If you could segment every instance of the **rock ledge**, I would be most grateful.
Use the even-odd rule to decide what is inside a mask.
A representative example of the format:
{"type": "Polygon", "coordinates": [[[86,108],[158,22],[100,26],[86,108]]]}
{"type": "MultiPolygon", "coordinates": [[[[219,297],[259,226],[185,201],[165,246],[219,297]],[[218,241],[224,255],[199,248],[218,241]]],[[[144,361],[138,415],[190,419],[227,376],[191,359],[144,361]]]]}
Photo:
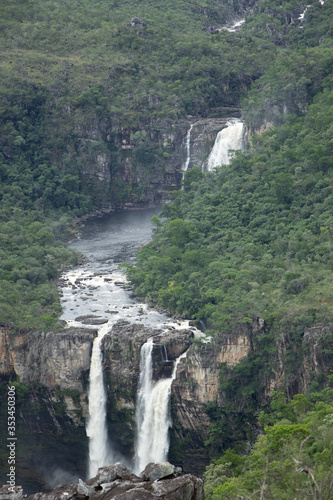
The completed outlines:
{"type": "MultiPolygon", "coordinates": [[[[37,493],[29,496],[28,500],[134,500],[204,500],[203,484],[202,480],[190,474],[181,475],[181,469],[169,463],[149,463],[139,477],[121,462],[109,466],[100,468],[96,476],[86,482],[80,480],[77,485],[61,484],[48,493],[37,493]]],[[[2,488],[0,494],[1,500],[19,500],[23,498],[22,490],[9,493],[8,489],[2,488]]]]}

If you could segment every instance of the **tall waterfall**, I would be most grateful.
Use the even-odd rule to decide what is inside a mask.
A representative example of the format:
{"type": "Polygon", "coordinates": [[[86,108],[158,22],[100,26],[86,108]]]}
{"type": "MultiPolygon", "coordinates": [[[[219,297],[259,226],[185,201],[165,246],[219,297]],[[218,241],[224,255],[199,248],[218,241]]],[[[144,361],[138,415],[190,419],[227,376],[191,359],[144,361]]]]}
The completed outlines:
{"type": "Polygon", "coordinates": [[[103,378],[102,363],[101,342],[106,333],[110,330],[110,326],[107,322],[99,329],[98,336],[94,339],[91,360],[89,377],[90,381],[89,390],[89,418],[86,430],[87,435],[89,439],[89,478],[94,477],[99,467],[107,465],[113,462],[113,458],[108,445],[108,439],[106,421],[106,395],[104,387],[103,378]]]}
{"type": "Polygon", "coordinates": [[[142,348],[140,370],[141,368],[139,391],[138,390],[137,421],[137,437],[135,463],[135,473],[140,473],[149,462],[166,462],[169,449],[169,428],[172,424],[170,412],[170,399],[172,382],[175,380],[179,361],[186,356],[186,352],[181,355],[175,362],[171,377],[167,379],[161,379],[152,386],[152,343],[150,339],[142,348]],[[150,360],[146,359],[149,355],[150,360]]]}
{"type": "Polygon", "coordinates": [[[217,165],[229,164],[231,157],[230,151],[242,149],[244,148],[244,126],[241,120],[235,118],[229,120],[227,123],[227,127],[221,130],[218,134],[214,145],[207,162],[207,170],[212,171],[217,165]]]}
{"type": "Polygon", "coordinates": [[[183,169],[184,172],[187,171],[190,163],[191,153],[190,148],[191,142],[190,144],[191,138],[191,132],[194,125],[195,124],[191,124],[190,128],[187,133],[186,142],[186,159],[183,169]]]}
{"type": "Polygon", "coordinates": [[[140,367],[140,375],[139,386],[137,395],[136,416],[136,430],[137,434],[136,439],[136,444],[134,470],[140,472],[144,467],[140,470],[140,461],[139,457],[144,453],[143,447],[146,445],[143,440],[139,438],[142,427],[144,421],[145,413],[151,395],[152,385],[152,362],[153,340],[151,337],[141,348],[140,367]]]}

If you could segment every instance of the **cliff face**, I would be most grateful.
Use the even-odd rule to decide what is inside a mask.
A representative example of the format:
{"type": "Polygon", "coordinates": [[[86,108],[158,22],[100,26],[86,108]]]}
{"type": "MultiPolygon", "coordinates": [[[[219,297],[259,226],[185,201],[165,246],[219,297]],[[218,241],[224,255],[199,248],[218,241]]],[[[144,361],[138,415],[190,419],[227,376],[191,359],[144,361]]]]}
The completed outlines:
{"type": "MultiPolygon", "coordinates": [[[[187,152],[186,144],[188,131],[192,124],[191,143],[191,158],[189,169],[195,166],[202,168],[213,146],[218,132],[224,127],[229,117],[240,117],[240,108],[220,108],[214,112],[214,117],[197,119],[190,116],[185,120],[170,122],[149,123],[141,129],[123,128],[116,119],[99,118],[93,111],[87,115],[67,107],[62,118],[57,117],[49,124],[57,123],[59,128],[56,132],[50,127],[49,134],[60,135],[67,133],[67,156],[80,173],[82,187],[88,194],[93,195],[100,206],[107,208],[137,206],[141,204],[160,204],[168,200],[170,191],[180,189],[187,152]]],[[[63,156],[58,156],[54,160],[62,168],[63,156]]]]}
{"type": "MultiPolygon", "coordinates": [[[[82,378],[83,374],[89,371],[92,345],[93,339],[97,332],[94,330],[73,329],[57,333],[29,332],[21,334],[10,339],[10,347],[7,358],[3,362],[3,373],[14,372],[22,384],[38,383],[50,390],[58,389],[83,391],[82,378]]],[[[8,335],[3,334],[2,338],[8,340],[8,335]]]]}
{"type": "MultiPolygon", "coordinates": [[[[239,327],[232,332],[217,335],[210,344],[196,343],[189,348],[186,358],[179,365],[177,377],[172,388],[172,407],[174,424],[172,432],[172,440],[171,459],[186,470],[198,474],[202,473],[204,464],[210,461],[210,449],[203,444],[209,437],[209,429],[212,422],[210,408],[211,402],[220,410],[218,418],[225,419],[225,423],[230,425],[226,413],[243,411],[247,403],[237,391],[226,390],[228,381],[233,379],[234,367],[251,359],[259,359],[266,356],[259,343],[270,334],[262,318],[257,318],[252,324],[239,327]]],[[[270,369],[264,367],[253,371],[249,369],[243,377],[238,376],[238,384],[246,386],[249,379],[257,389],[257,406],[262,409],[269,404],[273,390],[286,390],[290,398],[299,393],[305,393],[316,380],[323,384],[332,369],[333,361],[330,353],[333,337],[333,327],[318,327],[306,329],[297,344],[290,331],[281,332],[272,336],[272,354],[266,360],[270,369]]],[[[249,427],[254,424],[248,423],[249,427]]]]}
{"type": "MultiPolygon", "coordinates": [[[[71,480],[69,476],[86,477],[88,445],[85,429],[85,421],[88,415],[88,403],[87,394],[92,346],[97,330],[72,328],[56,333],[40,333],[28,331],[14,337],[8,328],[0,328],[0,366],[3,392],[6,393],[8,382],[16,384],[17,435],[20,445],[17,451],[17,484],[23,484],[26,493],[54,486],[59,482],[71,480]]],[[[189,347],[192,333],[188,331],[163,331],[119,321],[105,337],[102,342],[104,374],[108,397],[108,426],[115,448],[131,459],[133,448],[136,397],[140,367],[140,348],[149,337],[154,337],[154,378],[169,377],[175,359],[189,347]]],[[[1,470],[6,471],[6,459],[1,456],[1,470]]],[[[4,426],[0,429],[5,441],[6,431],[4,426]]]]}
{"type": "MultiPolygon", "coordinates": [[[[62,111],[61,116],[55,111],[48,123],[48,133],[53,136],[66,136],[66,158],[70,160],[79,173],[82,187],[85,192],[93,196],[97,204],[101,207],[119,208],[143,204],[158,204],[167,201],[169,191],[180,188],[182,176],[181,170],[184,156],[183,145],[188,125],[185,120],[180,120],[174,123],[148,123],[140,129],[121,126],[117,117],[99,118],[94,109],[88,110],[83,114],[80,109],[72,109],[67,105],[62,111]]],[[[53,158],[59,168],[63,168],[64,155],[60,155],[53,158]]]]}
{"type": "MultiPolygon", "coordinates": [[[[178,364],[177,377],[172,386],[172,407],[173,427],[171,437],[170,459],[187,472],[201,474],[204,466],[210,459],[210,446],[205,445],[214,419],[210,410],[214,406],[223,420],[223,410],[240,412],[246,403],[236,390],[232,394],[225,384],[233,378],[235,367],[266,355],[261,346],[270,333],[262,319],[258,318],[251,324],[245,324],[227,333],[219,334],[207,343],[194,339],[192,330],[153,330],[142,325],[119,321],[102,340],[104,376],[108,397],[108,429],[116,448],[129,458],[133,452],[136,398],[140,369],[140,350],[149,337],[154,337],[153,364],[154,380],[170,376],[174,362],[186,350],[188,355],[178,364]]],[[[85,477],[87,454],[87,439],[85,433],[85,419],[88,413],[87,390],[92,344],[97,331],[85,329],[68,329],[58,333],[43,333],[27,332],[13,338],[8,329],[2,328],[0,332],[0,366],[4,389],[8,380],[19,382],[17,386],[19,421],[18,433],[22,452],[19,457],[21,476],[19,480],[32,489],[48,487],[43,481],[43,465],[55,471],[59,462],[66,469],[85,477]],[[73,445],[77,451],[74,464],[73,445]]],[[[316,380],[322,383],[332,367],[331,347],[333,336],[333,327],[318,326],[304,331],[297,343],[292,332],[288,330],[271,335],[271,355],[266,361],[269,367],[239,378],[239,384],[246,384],[249,376],[257,388],[258,408],[268,405],[272,391],[286,387],[290,397],[297,393],[304,393],[316,380]]]]}
{"type": "MultiPolygon", "coordinates": [[[[16,416],[17,434],[19,445],[17,449],[17,484],[24,484],[26,492],[48,488],[69,475],[67,471],[84,477],[86,472],[86,451],[87,441],[85,431],[85,418],[88,413],[86,390],[89,372],[91,351],[96,330],[72,329],[57,333],[41,333],[26,331],[15,337],[7,328],[0,328],[0,365],[3,394],[7,391],[7,381],[16,384],[16,416]],[[44,479],[46,470],[48,470],[49,483],[44,479]]],[[[1,456],[1,473],[6,470],[5,459],[1,456]]],[[[1,433],[6,440],[6,429],[1,427],[1,433]]]]}

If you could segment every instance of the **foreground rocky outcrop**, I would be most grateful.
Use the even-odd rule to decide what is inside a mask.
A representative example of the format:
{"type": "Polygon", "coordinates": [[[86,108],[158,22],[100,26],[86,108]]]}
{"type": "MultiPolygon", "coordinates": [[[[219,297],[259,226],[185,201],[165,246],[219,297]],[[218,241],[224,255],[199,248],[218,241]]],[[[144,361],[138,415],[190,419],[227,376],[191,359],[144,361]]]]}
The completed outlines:
{"type": "Polygon", "coordinates": [[[141,474],[137,476],[129,469],[124,465],[120,463],[115,464],[107,467],[99,468],[97,476],[85,482],[81,480],[75,485],[64,484],[58,485],[51,493],[38,493],[30,496],[28,500],[63,500],[64,498],[76,500],[96,500],[100,499],[107,500],[152,500],[156,499],[167,500],[204,500],[203,485],[202,480],[190,474],[180,475],[181,469],[175,467],[169,463],[149,464],[141,474]]]}

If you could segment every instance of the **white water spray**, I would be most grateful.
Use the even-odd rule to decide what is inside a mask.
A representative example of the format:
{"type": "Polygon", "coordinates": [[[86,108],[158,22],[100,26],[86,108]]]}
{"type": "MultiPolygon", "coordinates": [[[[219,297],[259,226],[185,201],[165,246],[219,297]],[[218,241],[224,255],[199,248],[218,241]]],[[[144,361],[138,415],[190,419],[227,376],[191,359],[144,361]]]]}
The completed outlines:
{"type": "Polygon", "coordinates": [[[216,166],[229,164],[230,160],[232,157],[231,150],[235,150],[244,149],[244,126],[242,121],[238,119],[232,119],[227,122],[227,127],[221,130],[218,134],[214,145],[207,162],[207,170],[212,171],[216,166]]]}
{"type": "Polygon", "coordinates": [[[98,336],[94,339],[91,360],[90,370],[89,401],[89,420],[86,428],[86,432],[89,439],[89,479],[95,476],[99,467],[106,466],[114,461],[109,449],[106,421],[106,394],[104,389],[102,363],[101,342],[106,333],[110,330],[110,326],[108,322],[99,329],[98,336]]]}
{"type": "Polygon", "coordinates": [[[232,32],[236,32],[240,31],[240,30],[242,26],[245,22],[245,19],[243,19],[241,20],[236,22],[235,24],[228,28],[226,28],[227,31],[232,32]]]}
{"type": "MultiPolygon", "coordinates": [[[[141,408],[137,408],[137,416],[140,415],[140,419],[141,424],[137,430],[137,441],[135,461],[135,473],[140,473],[149,462],[166,462],[169,449],[169,429],[172,424],[170,412],[170,400],[172,383],[176,377],[178,364],[182,358],[186,357],[186,352],[177,358],[175,362],[171,377],[167,379],[160,379],[152,388],[152,380],[150,377],[150,383],[147,382],[149,374],[140,376],[140,386],[138,396],[138,400],[142,389],[141,380],[145,383],[149,392],[146,397],[140,400],[145,404],[141,408]]],[[[145,357],[148,351],[145,343],[142,349],[145,349],[145,354],[141,354],[141,371],[152,365],[152,362],[147,362],[145,357]]],[[[136,421],[139,422],[139,416],[136,421]]],[[[152,368],[150,368],[152,375],[152,368]]]]}
{"type": "Polygon", "coordinates": [[[183,167],[183,172],[187,171],[190,163],[191,153],[190,147],[191,143],[190,144],[191,138],[191,132],[194,125],[195,124],[191,124],[190,128],[187,133],[186,142],[186,154],[187,154],[185,163],[183,167]]]}

